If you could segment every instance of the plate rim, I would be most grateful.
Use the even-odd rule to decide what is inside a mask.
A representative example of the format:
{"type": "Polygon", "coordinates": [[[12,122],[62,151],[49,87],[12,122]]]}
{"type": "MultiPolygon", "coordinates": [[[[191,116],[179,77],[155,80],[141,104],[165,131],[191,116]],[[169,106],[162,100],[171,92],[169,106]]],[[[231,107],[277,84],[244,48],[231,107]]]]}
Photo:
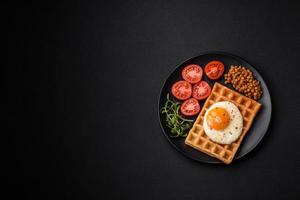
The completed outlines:
{"type": "MultiPolygon", "coordinates": [[[[179,65],[176,65],[176,66],[169,74],[168,78],[165,79],[160,90],[159,96],[158,99],[158,117],[161,130],[163,132],[164,136],[171,145],[185,157],[197,162],[212,164],[219,165],[225,165],[222,161],[216,160],[207,161],[202,159],[201,160],[197,159],[194,158],[188,155],[174,144],[168,136],[163,127],[161,122],[160,107],[160,101],[162,92],[170,75],[175,71],[184,63],[192,59],[209,54],[216,54],[228,56],[241,60],[251,66],[262,78],[266,86],[267,91],[269,94],[270,98],[270,117],[268,121],[268,123],[265,129],[263,134],[262,134],[254,145],[241,155],[238,157],[233,158],[233,162],[239,160],[248,154],[252,151],[260,144],[262,140],[268,132],[272,117],[272,97],[270,91],[266,82],[263,78],[259,72],[253,65],[243,58],[234,54],[222,51],[204,51],[202,53],[192,57],[188,58],[183,61],[181,61],[179,65]]],[[[198,151],[201,153],[203,152],[198,151]]]]}

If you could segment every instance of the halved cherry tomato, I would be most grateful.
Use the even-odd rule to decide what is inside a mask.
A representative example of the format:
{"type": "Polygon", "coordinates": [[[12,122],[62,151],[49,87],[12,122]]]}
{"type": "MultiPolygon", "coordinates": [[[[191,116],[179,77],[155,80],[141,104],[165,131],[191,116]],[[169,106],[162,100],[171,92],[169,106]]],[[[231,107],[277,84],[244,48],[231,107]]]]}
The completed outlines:
{"type": "Polygon", "coordinates": [[[188,116],[192,116],[198,114],[200,110],[200,106],[197,99],[193,98],[191,98],[183,102],[180,109],[182,114],[188,116]]]}
{"type": "Polygon", "coordinates": [[[203,73],[203,72],[202,68],[199,65],[195,64],[189,64],[191,65],[187,65],[182,71],[182,75],[183,79],[193,84],[194,83],[196,83],[200,81],[202,77],[203,73]]]}
{"type": "Polygon", "coordinates": [[[221,77],[224,72],[224,64],[222,62],[218,61],[212,61],[207,64],[206,65],[204,71],[205,69],[205,73],[210,79],[215,80],[221,77]]]}
{"type": "Polygon", "coordinates": [[[172,93],[177,99],[181,100],[185,100],[191,97],[192,93],[192,87],[190,83],[186,81],[182,80],[183,81],[179,81],[173,84],[172,89],[172,93]]]}
{"type": "Polygon", "coordinates": [[[194,85],[193,88],[193,94],[192,94],[195,99],[201,100],[206,98],[210,95],[211,91],[211,88],[208,83],[204,81],[200,81],[200,82],[194,85]]]}

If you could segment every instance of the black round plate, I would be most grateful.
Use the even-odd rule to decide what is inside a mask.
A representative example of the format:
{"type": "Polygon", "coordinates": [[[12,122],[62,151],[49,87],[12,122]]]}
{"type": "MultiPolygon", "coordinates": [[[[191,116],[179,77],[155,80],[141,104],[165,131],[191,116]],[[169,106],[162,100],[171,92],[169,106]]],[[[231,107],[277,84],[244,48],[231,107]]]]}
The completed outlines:
{"type": "MultiPolygon", "coordinates": [[[[181,73],[182,69],[187,65],[192,63],[199,64],[204,70],[204,66],[210,61],[214,60],[218,60],[224,63],[225,67],[225,74],[231,65],[240,65],[250,69],[253,73],[256,79],[260,81],[262,87],[263,93],[262,97],[259,101],[262,105],[261,109],[255,118],[249,131],[245,137],[238,151],[235,156],[234,161],[244,156],[254,149],[264,136],[266,134],[271,118],[271,110],[272,110],[270,93],[265,82],[262,77],[253,66],[240,57],[230,54],[222,52],[210,52],[205,54],[192,58],[186,61],[177,67],[169,76],[165,82],[162,88],[159,99],[159,112],[164,103],[166,100],[167,93],[170,93],[170,96],[173,100],[178,101],[171,95],[171,91],[172,84],[179,80],[182,80],[181,73]]],[[[211,163],[223,163],[217,159],[207,155],[201,152],[196,150],[189,146],[184,143],[185,138],[174,138],[170,137],[170,132],[169,128],[165,124],[165,116],[159,113],[159,118],[162,130],[165,136],[172,145],[174,147],[180,152],[184,155],[194,160],[202,162],[211,163]]],[[[215,81],[212,81],[207,78],[205,74],[203,74],[203,80],[207,81],[210,85],[212,87],[215,81]]],[[[224,76],[216,81],[225,85],[224,76]]],[[[201,108],[206,100],[201,100],[203,101],[199,101],[201,108]]],[[[225,86],[233,89],[230,84],[225,86]]],[[[192,118],[196,120],[196,117],[192,118]]]]}

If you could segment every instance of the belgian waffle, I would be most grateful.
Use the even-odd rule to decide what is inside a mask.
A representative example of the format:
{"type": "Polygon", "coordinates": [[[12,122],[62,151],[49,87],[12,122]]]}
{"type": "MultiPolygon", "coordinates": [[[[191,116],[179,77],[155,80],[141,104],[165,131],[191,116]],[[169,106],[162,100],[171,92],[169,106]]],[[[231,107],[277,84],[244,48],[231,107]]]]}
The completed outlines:
{"type": "Polygon", "coordinates": [[[220,160],[227,164],[231,163],[243,139],[250,127],[255,117],[261,106],[261,104],[255,101],[216,82],[212,90],[210,95],[207,99],[201,111],[189,132],[186,138],[185,143],[190,146],[196,149],[220,160]],[[204,131],[203,124],[203,120],[206,110],[213,104],[220,101],[229,101],[235,104],[239,109],[243,117],[243,129],[241,134],[239,138],[234,142],[228,145],[219,144],[212,141],[208,138],[204,131]]]}

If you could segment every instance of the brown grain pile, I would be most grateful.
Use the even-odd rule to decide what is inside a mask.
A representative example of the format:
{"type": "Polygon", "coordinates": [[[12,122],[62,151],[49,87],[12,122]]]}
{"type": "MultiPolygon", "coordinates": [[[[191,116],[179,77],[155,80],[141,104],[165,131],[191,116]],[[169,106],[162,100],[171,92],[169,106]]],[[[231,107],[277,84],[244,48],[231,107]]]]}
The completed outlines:
{"type": "Polygon", "coordinates": [[[254,78],[252,71],[241,66],[234,66],[232,64],[227,74],[225,74],[225,84],[231,83],[234,88],[238,91],[246,96],[255,100],[257,100],[261,97],[262,93],[260,82],[254,78]]]}

